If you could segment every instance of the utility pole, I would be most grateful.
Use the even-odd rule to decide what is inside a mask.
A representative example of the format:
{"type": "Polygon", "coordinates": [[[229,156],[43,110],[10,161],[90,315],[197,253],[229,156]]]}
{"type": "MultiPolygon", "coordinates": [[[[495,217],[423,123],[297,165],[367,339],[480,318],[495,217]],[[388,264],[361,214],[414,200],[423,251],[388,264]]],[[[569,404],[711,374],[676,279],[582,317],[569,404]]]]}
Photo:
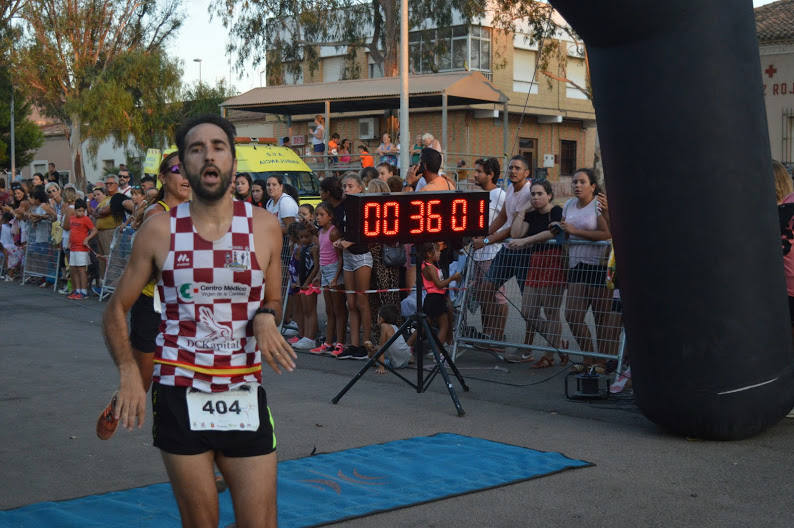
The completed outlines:
{"type": "Polygon", "coordinates": [[[10,111],[10,149],[11,171],[11,175],[9,183],[15,180],[16,175],[15,152],[15,114],[14,92],[13,77],[10,84],[11,86],[10,111]]]}
{"type": "Polygon", "coordinates": [[[400,122],[400,177],[405,180],[411,157],[410,149],[411,147],[411,139],[409,127],[409,106],[408,49],[408,0],[401,0],[400,5],[401,10],[400,15],[401,20],[400,25],[400,108],[399,116],[400,122]]]}

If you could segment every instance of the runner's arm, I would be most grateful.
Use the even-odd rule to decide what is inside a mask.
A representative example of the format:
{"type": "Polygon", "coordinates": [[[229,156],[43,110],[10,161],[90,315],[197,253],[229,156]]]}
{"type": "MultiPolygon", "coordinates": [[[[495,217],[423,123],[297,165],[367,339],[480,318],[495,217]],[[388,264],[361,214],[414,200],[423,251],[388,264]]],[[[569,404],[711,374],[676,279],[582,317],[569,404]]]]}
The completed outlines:
{"type": "Polygon", "coordinates": [[[281,320],[281,292],[282,278],[280,257],[282,248],[282,234],[278,221],[275,216],[260,208],[253,208],[254,212],[253,218],[255,254],[260,267],[265,272],[265,287],[263,307],[274,311],[276,315],[265,313],[255,314],[253,321],[253,328],[255,337],[263,359],[276,373],[281,374],[281,368],[291,372],[295,367],[294,360],[297,356],[294,350],[284,339],[279,331],[277,321],[281,320]]]}
{"type": "Polygon", "coordinates": [[[114,293],[111,297],[103,317],[103,327],[105,339],[111,355],[119,370],[120,378],[119,394],[115,410],[115,416],[120,419],[120,426],[132,429],[137,424],[139,428],[143,425],[146,407],[146,394],[137,363],[133,356],[126,316],[139,296],[141,291],[156,268],[156,259],[158,251],[167,253],[167,245],[170,241],[170,226],[167,217],[160,217],[158,222],[150,222],[142,226],[134,241],[132,251],[127,265],[114,293]]]}

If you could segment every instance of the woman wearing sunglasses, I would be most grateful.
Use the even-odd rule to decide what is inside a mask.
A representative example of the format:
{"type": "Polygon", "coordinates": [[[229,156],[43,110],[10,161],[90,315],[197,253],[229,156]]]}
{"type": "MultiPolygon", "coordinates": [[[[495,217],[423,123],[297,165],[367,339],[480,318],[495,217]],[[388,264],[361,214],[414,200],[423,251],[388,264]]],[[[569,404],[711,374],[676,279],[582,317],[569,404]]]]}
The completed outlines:
{"type": "MultiPolygon", "coordinates": [[[[131,310],[130,338],[134,354],[147,390],[150,386],[153,367],[153,355],[155,348],[155,341],[160,321],[160,314],[154,310],[154,299],[156,276],[145,286],[141,294],[131,310]]],[[[191,198],[191,190],[188,180],[183,176],[177,152],[175,151],[165,157],[160,166],[158,177],[162,184],[157,200],[146,208],[144,215],[144,221],[150,217],[158,214],[165,213],[191,198]]]]}

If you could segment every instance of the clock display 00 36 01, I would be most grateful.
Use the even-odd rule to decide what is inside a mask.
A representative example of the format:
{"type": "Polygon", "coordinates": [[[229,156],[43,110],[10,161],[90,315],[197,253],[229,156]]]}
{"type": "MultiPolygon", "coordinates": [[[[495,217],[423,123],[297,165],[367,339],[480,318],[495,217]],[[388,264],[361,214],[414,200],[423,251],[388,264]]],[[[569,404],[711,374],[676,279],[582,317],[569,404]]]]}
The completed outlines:
{"type": "Polygon", "coordinates": [[[489,192],[467,192],[445,191],[435,192],[365,194],[348,195],[344,200],[347,219],[347,237],[351,242],[362,243],[426,242],[445,240],[458,237],[487,236],[489,220],[489,192]]]}

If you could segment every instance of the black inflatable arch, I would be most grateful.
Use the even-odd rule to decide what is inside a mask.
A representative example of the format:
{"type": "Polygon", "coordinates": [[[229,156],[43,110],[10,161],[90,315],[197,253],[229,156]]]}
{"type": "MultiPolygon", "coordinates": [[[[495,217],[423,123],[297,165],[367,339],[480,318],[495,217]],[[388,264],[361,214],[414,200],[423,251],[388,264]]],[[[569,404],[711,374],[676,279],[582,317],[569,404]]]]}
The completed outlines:
{"type": "Polygon", "coordinates": [[[631,354],[633,383],[638,405],[650,420],[678,434],[716,439],[737,439],[750,436],[779,421],[794,404],[794,358],[782,265],[760,65],[753,10],[751,0],[614,0],[609,2],[551,1],[584,40],[589,54],[592,87],[609,195],[613,234],[624,301],[627,344],[631,354]]]}

